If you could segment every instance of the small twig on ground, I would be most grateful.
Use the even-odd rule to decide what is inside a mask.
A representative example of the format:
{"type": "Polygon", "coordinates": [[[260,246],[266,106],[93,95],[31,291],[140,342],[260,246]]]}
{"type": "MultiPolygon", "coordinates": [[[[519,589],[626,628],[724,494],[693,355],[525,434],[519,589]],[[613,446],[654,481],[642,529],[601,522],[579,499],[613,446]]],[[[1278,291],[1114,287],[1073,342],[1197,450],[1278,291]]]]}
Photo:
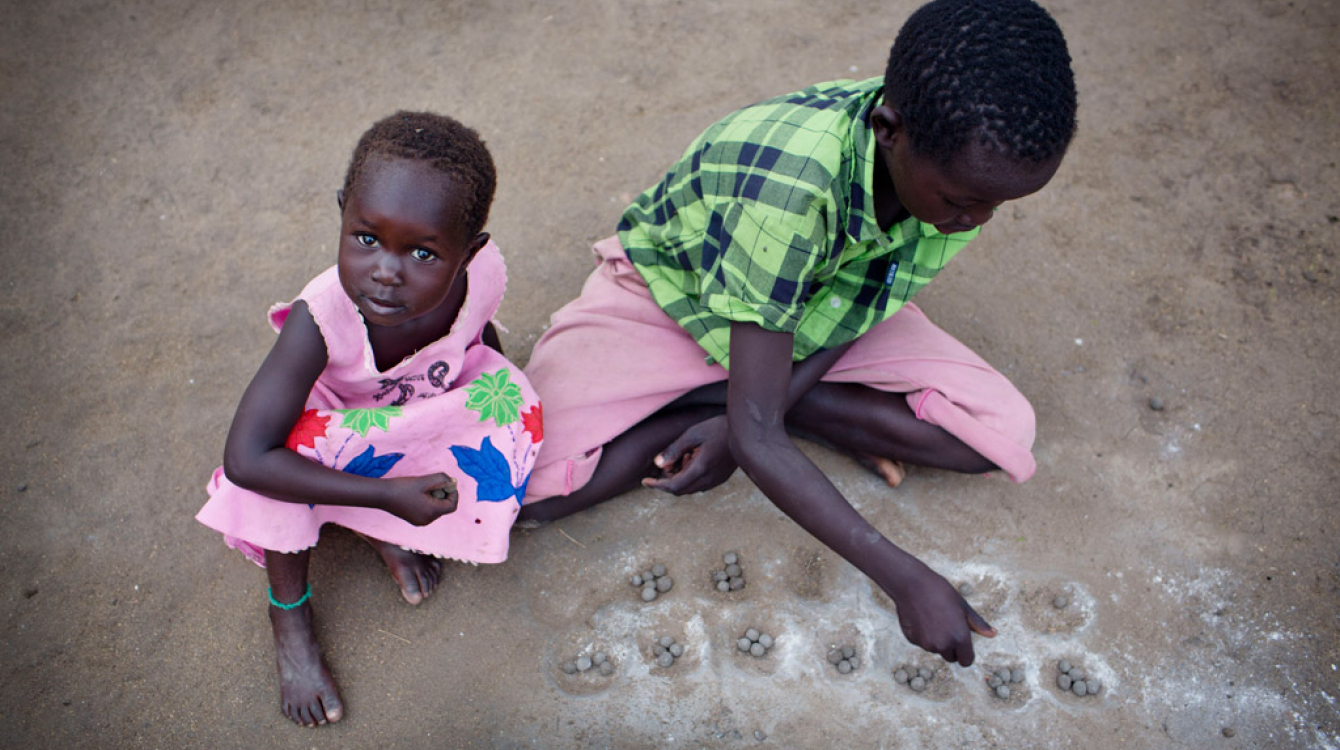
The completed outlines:
{"type": "Polygon", "coordinates": [[[560,533],[571,541],[575,544],[584,549],[587,547],[568,534],[560,528],[558,528],[559,533],[560,533]]]}
{"type": "Polygon", "coordinates": [[[402,637],[389,632],[379,628],[377,628],[377,631],[386,635],[394,638],[403,642],[407,644],[412,645],[411,641],[402,637]]]}

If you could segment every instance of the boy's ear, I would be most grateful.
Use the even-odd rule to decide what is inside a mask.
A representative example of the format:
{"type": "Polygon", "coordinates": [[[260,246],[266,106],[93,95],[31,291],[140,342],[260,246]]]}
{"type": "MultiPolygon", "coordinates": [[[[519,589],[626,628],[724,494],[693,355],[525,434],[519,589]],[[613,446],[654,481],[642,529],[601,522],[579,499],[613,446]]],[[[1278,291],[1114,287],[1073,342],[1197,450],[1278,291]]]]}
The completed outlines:
{"type": "Polygon", "coordinates": [[[481,232],[471,243],[467,251],[465,264],[468,264],[482,248],[486,245],[491,236],[486,232],[481,232]]]}
{"type": "Polygon", "coordinates": [[[341,188],[342,189],[337,189],[337,202],[341,212],[343,211],[346,203],[345,191],[341,188]]]}
{"type": "Polygon", "coordinates": [[[905,125],[899,112],[888,104],[882,104],[871,111],[870,120],[876,141],[882,148],[891,149],[893,145],[899,138],[906,137],[905,125]]]}

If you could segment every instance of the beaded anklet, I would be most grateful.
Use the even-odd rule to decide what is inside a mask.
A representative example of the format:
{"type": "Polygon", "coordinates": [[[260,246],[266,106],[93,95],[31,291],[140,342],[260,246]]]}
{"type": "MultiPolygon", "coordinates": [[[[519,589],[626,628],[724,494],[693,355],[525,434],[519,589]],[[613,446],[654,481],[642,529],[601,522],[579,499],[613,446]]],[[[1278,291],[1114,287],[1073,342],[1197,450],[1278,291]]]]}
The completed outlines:
{"type": "Polygon", "coordinates": [[[307,585],[306,591],[300,599],[295,602],[288,604],[281,603],[274,598],[272,588],[268,589],[269,603],[273,606],[283,610],[292,610],[304,604],[310,599],[312,592],[310,581],[307,585]]]}

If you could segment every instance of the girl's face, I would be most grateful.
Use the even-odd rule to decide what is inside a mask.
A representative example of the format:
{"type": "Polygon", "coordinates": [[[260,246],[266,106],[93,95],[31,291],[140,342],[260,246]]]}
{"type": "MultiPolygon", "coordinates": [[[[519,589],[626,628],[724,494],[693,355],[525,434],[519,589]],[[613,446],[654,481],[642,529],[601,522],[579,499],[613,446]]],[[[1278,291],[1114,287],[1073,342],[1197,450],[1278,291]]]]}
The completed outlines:
{"type": "Polygon", "coordinates": [[[342,221],[338,257],[338,271],[341,285],[369,325],[395,327],[426,316],[443,305],[458,274],[487,241],[488,235],[467,236],[460,220],[462,204],[454,181],[423,163],[399,158],[375,157],[365,167],[361,178],[349,196],[341,193],[342,221]]]}
{"type": "Polygon", "coordinates": [[[892,199],[918,220],[932,225],[943,234],[969,231],[988,222],[994,210],[1004,202],[1024,197],[1039,190],[1055,175],[1062,157],[1040,163],[1007,159],[990,148],[974,141],[944,164],[916,152],[898,114],[886,105],[875,109],[871,116],[881,163],[892,185],[892,199]]]}

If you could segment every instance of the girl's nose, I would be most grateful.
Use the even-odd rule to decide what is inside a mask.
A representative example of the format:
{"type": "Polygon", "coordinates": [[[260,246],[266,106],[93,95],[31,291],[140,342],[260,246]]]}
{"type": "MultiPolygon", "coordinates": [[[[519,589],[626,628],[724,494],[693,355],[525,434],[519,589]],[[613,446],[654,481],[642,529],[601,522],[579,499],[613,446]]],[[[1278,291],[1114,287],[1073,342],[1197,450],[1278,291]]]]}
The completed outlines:
{"type": "Polygon", "coordinates": [[[382,253],[378,259],[373,269],[372,278],[377,283],[389,286],[400,285],[400,262],[392,253],[382,253]]]}

